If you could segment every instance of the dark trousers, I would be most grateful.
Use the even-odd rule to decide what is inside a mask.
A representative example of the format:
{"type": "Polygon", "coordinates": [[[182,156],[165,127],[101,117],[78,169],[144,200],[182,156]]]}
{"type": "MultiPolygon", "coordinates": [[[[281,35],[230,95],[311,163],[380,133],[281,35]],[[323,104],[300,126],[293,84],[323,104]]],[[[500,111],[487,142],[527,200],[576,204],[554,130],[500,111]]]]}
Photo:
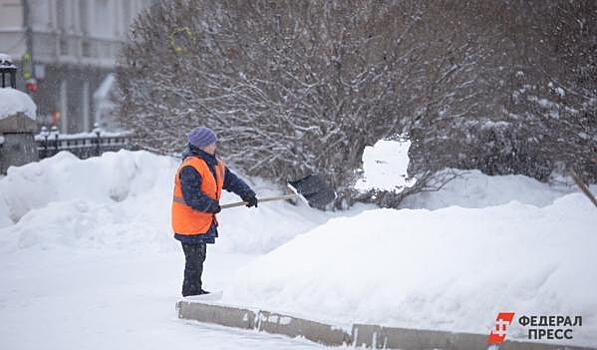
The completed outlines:
{"type": "Polygon", "coordinates": [[[201,294],[202,286],[201,276],[203,270],[203,266],[206,256],[206,244],[204,243],[194,244],[182,243],[182,246],[185,257],[185,261],[184,278],[182,290],[182,295],[185,296],[201,294]]]}

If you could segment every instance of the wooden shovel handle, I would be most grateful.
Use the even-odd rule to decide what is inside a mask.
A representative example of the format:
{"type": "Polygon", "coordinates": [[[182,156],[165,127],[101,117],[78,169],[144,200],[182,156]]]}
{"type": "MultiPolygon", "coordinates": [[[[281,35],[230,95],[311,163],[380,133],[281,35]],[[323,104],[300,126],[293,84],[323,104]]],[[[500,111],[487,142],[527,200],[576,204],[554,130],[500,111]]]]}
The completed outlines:
{"type": "MultiPolygon", "coordinates": [[[[273,201],[291,199],[295,198],[299,195],[295,194],[289,194],[285,195],[277,196],[262,198],[258,199],[258,203],[273,201]]],[[[222,205],[221,208],[224,209],[242,206],[247,204],[247,202],[242,201],[240,202],[236,202],[222,205]]]]}

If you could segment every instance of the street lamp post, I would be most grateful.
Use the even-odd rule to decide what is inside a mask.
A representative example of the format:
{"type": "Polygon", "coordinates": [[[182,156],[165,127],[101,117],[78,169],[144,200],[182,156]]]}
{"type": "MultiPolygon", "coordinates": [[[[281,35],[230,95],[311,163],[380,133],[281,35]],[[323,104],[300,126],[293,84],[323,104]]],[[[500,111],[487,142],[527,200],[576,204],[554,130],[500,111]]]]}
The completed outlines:
{"type": "Polygon", "coordinates": [[[59,135],[59,131],[56,125],[53,125],[51,128],[51,133],[54,137],[54,142],[55,154],[57,154],[59,149],[58,144],[59,135]]]}
{"type": "Polygon", "coordinates": [[[43,146],[44,150],[43,154],[43,158],[49,157],[48,156],[48,142],[49,132],[46,126],[42,126],[40,133],[41,136],[44,137],[44,141],[43,146]]]}
{"type": "Polygon", "coordinates": [[[16,75],[17,67],[13,63],[11,57],[5,54],[0,53],[0,80],[2,88],[9,87],[16,88],[16,75]],[[7,87],[7,82],[10,84],[7,87]]]}
{"type": "Polygon", "coordinates": [[[99,156],[101,155],[101,139],[100,134],[101,136],[101,130],[98,123],[96,123],[98,122],[94,123],[94,128],[92,132],[96,134],[97,138],[96,151],[96,155],[99,156]]]}

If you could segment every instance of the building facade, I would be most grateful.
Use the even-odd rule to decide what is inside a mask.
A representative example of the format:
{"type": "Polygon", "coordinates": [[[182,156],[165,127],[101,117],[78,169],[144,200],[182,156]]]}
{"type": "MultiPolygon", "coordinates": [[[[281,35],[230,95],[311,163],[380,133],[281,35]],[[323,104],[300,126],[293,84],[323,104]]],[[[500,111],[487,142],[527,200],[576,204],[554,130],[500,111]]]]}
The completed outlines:
{"type": "Polygon", "coordinates": [[[110,104],[104,100],[110,98],[110,88],[114,83],[114,74],[121,46],[127,39],[130,26],[136,16],[156,0],[0,0],[0,52],[9,54],[18,65],[20,74],[17,88],[26,91],[27,82],[32,91],[27,91],[38,106],[38,119],[40,126],[57,125],[62,133],[90,132],[96,122],[106,128],[114,127],[104,115],[107,110],[103,107],[110,104]]]}

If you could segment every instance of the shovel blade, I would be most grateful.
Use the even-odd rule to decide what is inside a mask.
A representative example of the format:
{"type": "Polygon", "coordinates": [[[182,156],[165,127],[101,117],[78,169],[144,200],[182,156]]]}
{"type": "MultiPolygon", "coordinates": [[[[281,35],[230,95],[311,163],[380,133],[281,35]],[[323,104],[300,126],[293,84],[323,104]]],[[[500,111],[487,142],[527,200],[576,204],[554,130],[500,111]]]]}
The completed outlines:
{"type": "Polygon", "coordinates": [[[313,174],[301,179],[294,181],[289,181],[288,184],[290,188],[310,205],[310,206],[321,209],[336,199],[336,194],[332,187],[328,185],[320,175],[313,174]]]}

